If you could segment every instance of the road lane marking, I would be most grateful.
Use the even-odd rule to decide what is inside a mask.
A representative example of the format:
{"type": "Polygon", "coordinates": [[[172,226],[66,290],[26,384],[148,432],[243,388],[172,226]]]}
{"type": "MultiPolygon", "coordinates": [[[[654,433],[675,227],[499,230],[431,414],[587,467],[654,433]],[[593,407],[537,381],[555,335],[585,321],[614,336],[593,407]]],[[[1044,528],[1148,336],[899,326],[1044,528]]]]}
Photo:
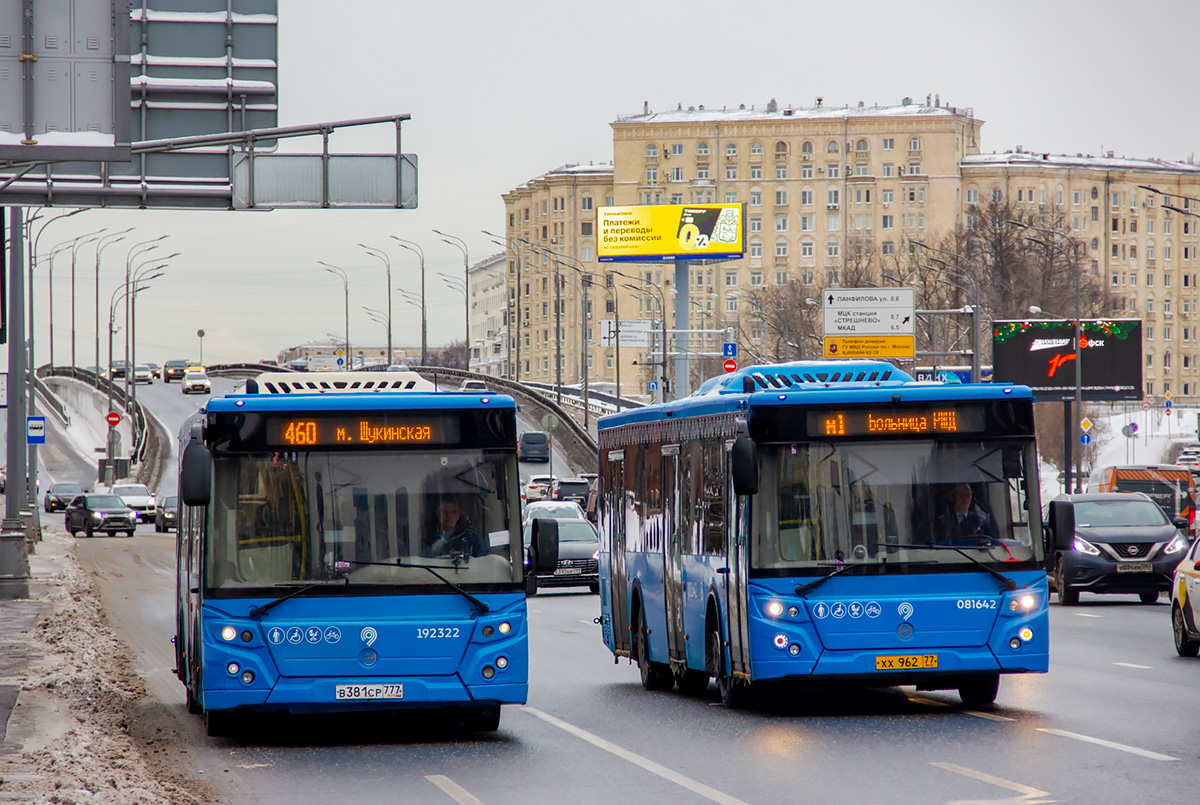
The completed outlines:
{"type": "Polygon", "coordinates": [[[1016,719],[991,713],[980,711],[974,711],[968,710],[962,712],[967,715],[994,721],[1007,722],[1014,722],[1016,719]]]}
{"type": "Polygon", "coordinates": [[[482,805],[482,801],[475,797],[449,778],[443,775],[425,775],[425,779],[431,782],[461,805],[482,805]]]}
{"type": "Polygon", "coordinates": [[[951,707],[949,703],[917,696],[908,696],[909,701],[915,703],[929,706],[944,707],[951,707]]]}
{"type": "Polygon", "coordinates": [[[632,764],[714,802],[724,805],[748,805],[746,803],[672,770],[633,752],[610,742],[594,734],[533,707],[525,706],[519,711],[528,713],[632,764]]]}
{"type": "Polygon", "coordinates": [[[1167,761],[1177,761],[1178,758],[1118,743],[1067,731],[1050,728],[1035,728],[1039,731],[1094,744],[1156,760],[1167,761]]]}
{"type": "Polygon", "coordinates": [[[1090,618],[1103,618],[1103,616],[1101,615],[1089,613],[1074,613],[1077,617],[1090,618]]]}
{"type": "Polygon", "coordinates": [[[1154,669],[1150,666],[1141,665],[1137,664],[1121,662],[1114,662],[1111,664],[1118,666],[1141,670],[1151,670],[1154,669]]]}
{"type": "Polygon", "coordinates": [[[945,762],[930,762],[933,766],[983,782],[1014,791],[1022,795],[1021,798],[1001,800],[1003,802],[1023,803],[1027,805],[1042,801],[1041,798],[1049,796],[1049,793],[1018,783],[999,778],[992,775],[963,767],[956,764],[945,762]]]}

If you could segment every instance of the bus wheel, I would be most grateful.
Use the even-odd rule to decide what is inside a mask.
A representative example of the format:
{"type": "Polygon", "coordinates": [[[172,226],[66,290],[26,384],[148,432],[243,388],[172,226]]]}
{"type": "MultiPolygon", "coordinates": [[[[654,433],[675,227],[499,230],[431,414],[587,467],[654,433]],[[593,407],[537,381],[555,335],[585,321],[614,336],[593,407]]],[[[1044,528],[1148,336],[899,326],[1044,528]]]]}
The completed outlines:
{"type": "Polygon", "coordinates": [[[1058,563],[1056,575],[1056,587],[1059,605],[1069,606],[1078,604],[1079,598],[1079,591],[1069,585],[1066,579],[1066,571],[1064,562],[1060,559],[1058,563]]]}
{"type": "Polygon", "coordinates": [[[186,708],[189,715],[200,715],[204,712],[198,701],[194,697],[190,686],[185,686],[186,694],[186,708]]]}
{"type": "Polygon", "coordinates": [[[208,710],[204,712],[206,732],[209,737],[225,737],[232,733],[236,717],[233,713],[223,710],[208,710]]]}
{"type": "Polygon", "coordinates": [[[645,624],[644,616],[639,609],[637,628],[635,636],[637,659],[642,685],[646,690],[655,691],[661,691],[670,690],[674,684],[674,679],[668,667],[650,660],[649,654],[647,630],[645,624]]]}
{"type": "Polygon", "coordinates": [[[492,732],[497,731],[500,723],[501,709],[499,705],[491,706],[472,708],[463,716],[463,722],[467,729],[480,732],[492,732]]]}
{"type": "Polygon", "coordinates": [[[718,691],[723,705],[728,709],[740,709],[746,706],[749,695],[749,686],[739,682],[730,675],[725,665],[724,653],[718,627],[714,627],[709,633],[707,644],[707,653],[711,668],[715,669],[715,677],[718,691]]]}
{"type": "Polygon", "coordinates": [[[998,693],[999,679],[999,674],[993,674],[966,679],[958,688],[960,698],[965,705],[972,706],[986,706],[994,703],[998,693]]]}
{"type": "Polygon", "coordinates": [[[676,675],[675,680],[681,692],[691,695],[700,695],[708,690],[710,679],[710,675],[703,671],[699,671],[692,669],[687,669],[680,674],[676,675]]]}
{"type": "Polygon", "coordinates": [[[1172,609],[1172,618],[1175,647],[1178,655],[1182,657],[1196,657],[1200,650],[1200,642],[1190,638],[1182,609],[1177,603],[1172,609]]]}

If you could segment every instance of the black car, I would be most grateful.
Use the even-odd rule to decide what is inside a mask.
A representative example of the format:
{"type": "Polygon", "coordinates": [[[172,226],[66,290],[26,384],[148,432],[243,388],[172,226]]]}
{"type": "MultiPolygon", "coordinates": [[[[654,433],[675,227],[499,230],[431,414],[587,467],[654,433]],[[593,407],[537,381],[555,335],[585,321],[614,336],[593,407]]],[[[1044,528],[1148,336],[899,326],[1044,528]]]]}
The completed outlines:
{"type": "Polygon", "coordinates": [[[65,529],[74,537],[82,530],[87,537],[91,537],[97,532],[111,533],[125,532],[127,536],[133,537],[136,526],[136,516],[132,509],[128,508],[118,495],[103,493],[81,494],[72,499],[65,512],[65,529]]]}
{"type": "Polygon", "coordinates": [[[518,461],[531,461],[535,460],[549,462],[550,458],[549,440],[546,432],[532,431],[526,431],[518,436],[518,461]]]}
{"type": "Polygon", "coordinates": [[[574,501],[582,507],[586,504],[590,490],[590,484],[582,478],[558,479],[552,485],[549,497],[552,500],[574,501]]]}
{"type": "Polygon", "coordinates": [[[52,484],[44,496],[43,507],[45,512],[50,513],[66,509],[71,500],[85,491],[79,484],[64,482],[52,484]]]}
{"type": "Polygon", "coordinates": [[[182,380],[188,368],[193,362],[186,360],[168,360],[164,365],[162,372],[162,378],[164,383],[168,383],[174,380],[182,380]]]}
{"type": "Polygon", "coordinates": [[[1048,537],[1047,568],[1051,584],[1056,589],[1060,605],[1078,604],[1080,592],[1139,594],[1143,603],[1155,603],[1162,592],[1171,590],[1173,573],[1189,543],[1185,535],[1189,524],[1184,517],[1170,521],[1155,502],[1144,493],[1086,493],[1059,496],[1049,504],[1045,520],[1048,537]]]}
{"type": "Polygon", "coordinates": [[[109,372],[111,378],[125,378],[128,368],[128,363],[124,360],[113,360],[110,365],[109,372]]]}
{"type": "Polygon", "coordinates": [[[155,527],[155,531],[160,533],[174,529],[177,529],[177,520],[178,496],[167,496],[160,501],[154,517],[155,527]]]}
{"type": "MultiPolygon", "coordinates": [[[[599,592],[598,560],[599,538],[596,528],[585,520],[561,520],[556,520],[558,528],[558,557],[557,568],[551,573],[537,573],[536,587],[587,586],[593,594],[599,592]]],[[[527,522],[522,533],[527,551],[532,538],[532,522],[527,522]]]]}

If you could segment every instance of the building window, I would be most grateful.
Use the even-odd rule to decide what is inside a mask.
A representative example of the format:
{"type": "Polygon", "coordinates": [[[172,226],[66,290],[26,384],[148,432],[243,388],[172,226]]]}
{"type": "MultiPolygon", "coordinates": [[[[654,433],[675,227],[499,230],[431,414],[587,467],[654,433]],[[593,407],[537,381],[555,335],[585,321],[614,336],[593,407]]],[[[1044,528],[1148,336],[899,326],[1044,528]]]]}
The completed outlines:
{"type": "Polygon", "coordinates": [[[657,145],[653,144],[647,144],[645,151],[645,156],[649,158],[656,158],[658,155],[658,150],[657,145]]]}
{"type": "Polygon", "coordinates": [[[800,179],[813,179],[813,167],[811,163],[805,163],[801,165],[800,174],[800,179]]]}
{"type": "Polygon", "coordinates": [[[836,188],[829,188],[827,191],[827,205],[832,208],[836,208],[839,204],[840,200],[840,191],[836,188]]]}
{"type": "MultiPolygon", "coordinates": [[[[885,230],[890,230],[894,228],[894,216],[886,214],[881,216],[881,227],[885,230]]],[[[884,254],[890,254],[891,252],[885,250],[884,254]]]]}
{"type": "Polygon", "coordinates": [[[757,242],[753,242],[750,246],[750,257],[756,259],[761,258],[762,254],[762,248],[761,243],[757,242]]]}
{"type": "Polygon", "coordinates": [[[894,163],[883,163],[883,177],[895,177],[895,167],[894,163]]]}
{"type": "Polygon", "coordinates": [[[593,258],[592,247],[586,245],[581,247],[580,257],[583,262],[590,262],[593,258]]]}
{"type": "Polygon", "coordinates": [[[855,150],[859,152],[866,152],[868,149],[868,144],[865,139],[861,139],[856,142],[855,150]]]}
{"type": "Polygon", "coordinates": [[[683,193],[671,193],[671,204],[683,204],[683,193]]]}
{"type": "Polygon", "coordinates": [[[807,155],[811,155],[813,152],[813,145],[811,141],[804,141],[801,146],[801,153],[807,155]]]}
{"type": "Polygon", "coordinates": [[[807,232],[808,231],[813,231],[815,227],[815,216],[811,215],[802,215],[800,218],[801,231],[807,232]]]}
{"type": "Polygon", "coordinates": [[[888,151],[894,150],[894,138],[884,138],[882,141],[882,146],[883,150],[888,151]]]}
{"type": "Polygon", "coordinates": [[[709,147],[706,142],[702,142],[697,145],[696,152],[698,156],[705,156],[709,155],[709,147]]]}
{"type": "Polygon", "coordinates": [[[968,204],[978,204],[978,189],[972,188],[967,190],[966,196],[966,200],[968,204]]]}
{"type": "Polygon", "coordinates": [[[589,221],[581,222],[581,236],[589,236],[593,234],[593,222],[589,221]]]}
{"type": "Polygon", "coordinates": [[[1001,202],[1003,199],[1003,194],[1000,188],[997,187],[992,189],[992,200],[995,202],[1001,202]]]}
{"type": "Polygon", "coordinates": [[[752,165],[750,169],[750,178],[753,180],[758,180],[762,178],[762,170],[760,165],[752,165]]]}
{"type": "Polygon", "coordinates": [[[781,271],[776,271],[775,278],[776,285],[786,285],[788,282],[788,272],[785,270],[779,270],[781,271]]]}
{"type": "Polygon", "coordinates": [[[727,297],[725,300],[725,308],[726,312],[737,313],[737,297],[727,297]]]}
{"type": "Polygon", "coordinates": [[[868,176],[868,168],[867,163],[860,162],[856,163],[855,170],[855,176],[868,176]]]}
{"type": "Polygon", "coordinates": [[[762,202],[762,196],[761,191],[752,191],[750,195],[750,206],[755,207],[761,206],[762,202]]]}
{"type": "Polygon", "coordinates": [[[881,199],[883,203],[888,204],[893,203],[894,199],[894,190],[890,189],[885,189],[881,191],[881,199]]]}
{"type": "Polygon", "coordinates": [[[762,221],[761,217],[755,216],[750,218],[749,223],[751,232],[762,232],[762,221]]]}
{"type": "Polygon", "coordinates": [[[732,271],[724,273],[726,287],[735,287],[737,284],[737,273],[732,271]]]}
{"type": "Polygon", "coordinates": [[[814,243],[810,240],[805,240],[801,242],[801,258],[812,258],[814,255],[814,243]]]}
{"type": "Polygon", "coordinates": [[[727,158],[732,158],[736,157],[737,153],[737,147],[735,143],[729,141],[725,148],[725,153],[727,158]]]}
{"type": "Polygon", "coordinates": [[[593,208],[593,200],[591,196],[582,196],[581,199],[581,210],[586,211],[591,211],[593,208]]]}
{"type": "Polygon", "coordinates": [[[813,198],[814,194],[811,189],[801,189],[801,206],[812,206],[814,202],[813,198]]]}
{"type": "Polygon", "coordinates": [[[733,204],[737,202],[737,195],[736,191],[726,191],[724,198],[726,204],[733,204]]]}
{"type": "Polygon", "coordinates": [[[657,167],[653,166],[647,166],[645,174],[646,174],[646,182],[656,182],[658,178],[658,174],[657,167]]]}
{"type": "Polygon", "coordinates": [[[839,145],[837,140],[830,140],[827,145],[827,154],[839,154],[839,145]]]}
{"type": "Polygon", "coordinates": [[[826,227],[827,231],[839,231],[841,228],[841,220],[840,215],[834,214],[829,214],[826,218],[826,227]]]}
{"type": "Polygon", "coordinates": [[[737,165],[731,166],[726,166],[725,171],[725,180],[737,180],[738,174],[737,165]]]}
{"type": "Polygon", "coordinates": [[[699,166],[697,169],[697,180],[709,180],[709,171],[707,166],[699,166]]]}
{"type": "Polygon", "coordinates": [[[921,165],[920,161],[913,160],[909,162],[908,169],[908,175],[916,175],[921,173],[921,165]]]}
{"type": "Polygon", "coordinates": [[[786,257],[788,253],[788,248],[786,240],[778,240],[775,244],[775,257],[786,257]]]}
{"type": "Polygon", "coordinates": [[[777,141],[774,148],[775,153],[776,157],[786,156],[788,150],[786,142],[782,141],[777,141]]]}
{"type": "Polygon", "coordinates": [[[776,206],[787,206],[787,190],[777,190],[775,193],[775,202],[776,206]]]}
{"type": "Polygon", "coordinates": [[[827,166],[827,178],[832,179],[836,179],[840,178],[840,168],[838,163],[829,163],[827,166]]]}
{"type": "Polygon", "coordinates": [[[894,242],[890,241],[884,241],[881,245],[881,253],[884,255],[894,255],[894,242]]]}
{"type": "Polygon", "coordinates": [[[921,151],[921,143],[920,138],[914,137],[910,138],[909,145],[909,151],[921,151]]]}
{"type": "Polygon", "coordinates": [[[775,218],[775,232],[786,232],[788,228],[788,217],[785,215],[777,215],[775,218]]]}
{"type": "Polygon", "coordinates": [[[750,154],[753,156],[757,156],[762,154],[762,147],[760,142],[756,141],[751,143],[750,150],[750,154]]]}
{"type": "Polygon", "coordinates": [[[783,180],[787,179],[787,164],[777,164],[775,169],[776,171],[776,180],[783,180]]]}
{"type": "Polygon", "coordinates": [[[762,286],[762,273],[758,271],[751,271],[750,274],[750,286],[762,286]]]}

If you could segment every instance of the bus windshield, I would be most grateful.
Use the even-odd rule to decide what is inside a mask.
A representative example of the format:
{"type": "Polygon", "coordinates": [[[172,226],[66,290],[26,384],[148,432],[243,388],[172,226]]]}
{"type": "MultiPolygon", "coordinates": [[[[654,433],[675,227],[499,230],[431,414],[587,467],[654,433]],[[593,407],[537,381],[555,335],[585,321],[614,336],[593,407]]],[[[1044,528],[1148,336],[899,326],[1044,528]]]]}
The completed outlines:
{"type": "Polygon", "coordinates": [[[1036,488],[1033,445],[1009,441],[939,442],[930,440],[897,442],[816,442],[760,448],[762,475],[752,511],[751,563],[758,569],[816,569],[850,562],[893,566],[908,563],[969,564],[975,561],[1032,561],[1041,559],[1040,526],[1037,499],[1026,500],[1026,488],[1036,488]]]}
{"type": "Polygon", "coordinates": [[[460,586],[509,584],[521,581],[523,566],[517,523],[517,471],[515,455],[474,450],[446,450],[434,452],[309,452],[214,456],[214,479],[206,555],[206,587],[218,595],[249,595],[253,589],[328,583],[327,594],[361,594],[364,588],[443,585],[425,566],[460,586]]]}

